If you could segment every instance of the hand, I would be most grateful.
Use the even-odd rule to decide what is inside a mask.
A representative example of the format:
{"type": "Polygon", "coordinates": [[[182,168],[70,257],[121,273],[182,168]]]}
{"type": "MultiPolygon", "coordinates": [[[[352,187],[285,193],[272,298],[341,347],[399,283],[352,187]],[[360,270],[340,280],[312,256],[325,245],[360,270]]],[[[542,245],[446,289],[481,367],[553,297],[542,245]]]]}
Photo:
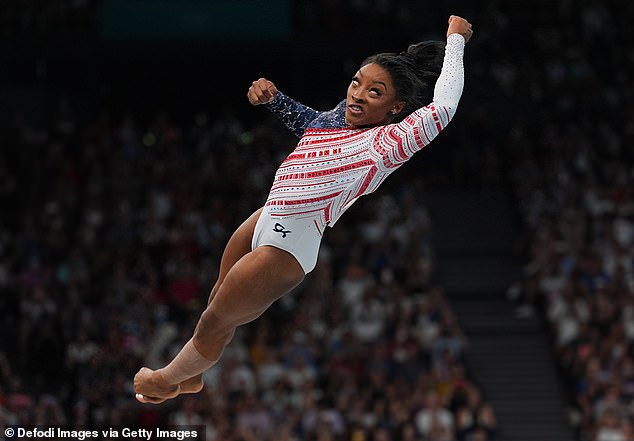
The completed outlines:
{"type": "Polygon", "coordinates": [[[451,15],[448,21],[449,27],[448,25],[447,37],[453,33],[457,33],[463,36],[467,43],[471,37],[473,33],[472,26],[467,20],[458,16],[451,15]]]}
{"type": "Polygon", "coordinates": [[[136,393],[136,399],[142,403],[146,403],[159,404],[169,399],[174,398],[181,393],[180,385],[172,385],[167,383],[163,378],[158,371],[154,371],[143,366],[137,373],[134,378],[134,389],[136,393]]]}
{"type": "Polygon", "coordinates": [[[275,85],[270,81],[264,78],[260,78],[252,83],[252,84],[248,91],[247,96],[249,101],[252,105],[256,105],[265,104],[269,102],[274,98],[277,93],[277,89],[275,85]]]}

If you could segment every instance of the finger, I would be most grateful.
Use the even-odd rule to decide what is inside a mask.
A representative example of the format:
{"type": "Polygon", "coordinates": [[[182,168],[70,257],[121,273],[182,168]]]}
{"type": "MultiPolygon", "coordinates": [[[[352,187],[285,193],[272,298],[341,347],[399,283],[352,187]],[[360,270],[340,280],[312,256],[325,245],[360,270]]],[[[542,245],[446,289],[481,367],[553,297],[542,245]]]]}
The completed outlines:
{"type": "Polygon", "coordinates": [[[262,82],[258,81],[253,86],[253,90],[255,98],[257,99],[259,103],[264,103],[268,99],[266,95],[266,89],[262,82]]]}
{"type": "Polygon", "coordinates": [[[255,105],[260,104],[262,104],[263,95],[260,86],[255,81],[247,93],[250,102],[255,105]]]}
{"type": "Polygon", "coordinates": [[[251,104],[256,105],[261,104],[261,97],[259,93],[256,89],[255,86],[251,86],[253,87],[249,89],[249,91],[247,95],[249,100],[251,104]]]}
{"type": "Polygon", "coordinates": [[[255,105],[268,103],[274,98],[277,92],[277,89],[274,84],[270,81],[264,78],[260,78],[257,80],[252,82],[252,84],[248,91],[247,96],[251,104],[255,105]]]}
{"type": "Polygon", "coordinates": [[[273,96],[273,95],[266,84],[262,89],[262,94],[263,98],[267,103],[273,96]]]}
{"type": "Polygon", "coordinates": [[[266,83],[266,88],[267,92],[269,95],[271,100],[275,97],[277,93],[277,89],[274,83],[270,81],[267,80],[266,83]]]}
{"type": "Polygon", "coordinates": [[[252,88],[249,88],[248,92],[247,93],[247,97],[249,101],[252,105],[254,105],[258,104],[257,102],[252,88]]]}
{"type": "Polygon", "coordinates": [[[278,91],[275,85],[271,82],[269,82],[268,89],[271,94],[272,98],[273,96],[274,98],[278,91]]]}

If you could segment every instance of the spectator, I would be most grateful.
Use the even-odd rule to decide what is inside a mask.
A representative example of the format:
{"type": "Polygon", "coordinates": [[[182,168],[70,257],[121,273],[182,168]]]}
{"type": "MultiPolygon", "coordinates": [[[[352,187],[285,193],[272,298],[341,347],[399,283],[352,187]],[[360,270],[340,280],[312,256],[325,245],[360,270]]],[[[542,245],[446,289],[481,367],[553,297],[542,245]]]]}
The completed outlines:
{"type": "MultiPolygon", "coordinates": [[[[73,92],[78,85],[68,84],[70,91],[49,105],[38,102],[47,124],[34,124],[28,111],[0,134],[0,201],[3,207],[0,230],[0,422],[27,425],[42,421],[73,424],[205,424],[209,441],[224,439],[281,439],[422,440],[423,431],[434,439],[445,439],[455,432],[454,403],[474,388],[462,367],[463,336],[436,281],[431,217],[423,201],[429,177],[413,168],[370,203],[362,201],[323,243],[320,259],[311,281],[274,306],[262,320],[236,337],[219,365],[205,374],[205,390],[196,397],[187,396],[159,410],[135,405],[128,380],[143,359],[152,367],[170,358],[192,324],[192,312],[202,305],[213,282],[223,243],[247,208],[261,203],[279,158],[290,144],[288,134],[275,122],[246,123],[236,111],[217,102],[216,114],[169,115],[173,108],[153,116],[130,109],[132,97],[119,108],[93,115],[73,92]],[[433,394],[420,416],[420,425],[413,417],[422,408],[424,393],[433,394]]],[[[6,6],[1,34],[52,40],[88,30],[97,1],[78,0],[38,9],[29,4],[6,6]]],[[[392,34],[396,22],[408,40],[420,39],[420,24],[400,2],[357,2],[351,6],[325,0],[308,5],[316,14],[300,13],[308,26],[299,31],[320,38],[340,25],[350,12],[364,14],[377,30],[392,34]]],[[[627,226],[619,224],[609,276],[627,259],[627,226]]],[[[500,78],[514,82],[508,66],[494,66],[500,78]]],[[[490,147],[487,168],[497,171],[495,152],[490,147]]],[[[482,395],[470,411],[481,425],[486,418],[477,414],[482,395]]],[[[616,189],[620,199],[627,193],[627,179],[616,189]]],[[[495,56],[504,49],[491,45],[495,56]]]]}
{"type": "Polygon", "coordinates": [[[439,396],[434,392],[428,392],[425,398],[425,407],[417,413],[415,419],[417,427],[420,433],[432,439],[436,439],[439,441],[447,440],[453,437],[454,419],[453,415],[446,408],[441,405],[439,396]]]}

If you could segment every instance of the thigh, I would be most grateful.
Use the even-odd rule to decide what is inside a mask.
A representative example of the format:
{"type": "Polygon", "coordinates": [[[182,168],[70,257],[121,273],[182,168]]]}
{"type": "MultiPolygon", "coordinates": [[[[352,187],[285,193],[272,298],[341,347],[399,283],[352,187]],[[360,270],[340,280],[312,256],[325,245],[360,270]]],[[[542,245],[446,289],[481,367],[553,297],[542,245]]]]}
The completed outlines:
{"type": "Polygon", "coordinates": [[[209,303],[213,299],[219,287],[223,282],[230,269],[245,255],[251,251],[251,243],[255,227],[260,215],[262,208],[256,211],[238,227],[229,240],[222,255],[218,278],[209,296],[209,303]]]}
{"type": "Polygon", "coordinates": [[[261,246],[246,254],[229,270],[223,282],[205,312],[220,320],[230,327],[234,327],[250,322],[259,316],[275,301],[298,285],[304,279],[304,272],[295,258],[287,252],[271,246],[261,246]]]}

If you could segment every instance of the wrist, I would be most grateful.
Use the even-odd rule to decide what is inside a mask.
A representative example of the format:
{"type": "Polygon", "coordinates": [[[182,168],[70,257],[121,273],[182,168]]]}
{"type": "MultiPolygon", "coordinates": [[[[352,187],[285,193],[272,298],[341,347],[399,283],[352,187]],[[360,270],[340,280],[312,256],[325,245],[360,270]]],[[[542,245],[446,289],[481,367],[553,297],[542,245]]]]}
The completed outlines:
{"type": "Polygon", "coordinates": [[[447,35],[447,43],[456,42],[458,42],[462,44],[462,45],[466,45],[466,38],[461,34],[456,32],[447,35]]]}
{"type": "Polygon", "coordinates": [[[265,103],[265,106],[274,106],[278,103],[282,96],[278,89],[274,95],[269,101],[265,103]]]}
{"type": "Polygon", "coordinates": [[[456,31],[457,32],[451,32],[447,34],[447,39],[460,37],[463,40],[465,40],[465,36],[462,34],[456,31]]]}

